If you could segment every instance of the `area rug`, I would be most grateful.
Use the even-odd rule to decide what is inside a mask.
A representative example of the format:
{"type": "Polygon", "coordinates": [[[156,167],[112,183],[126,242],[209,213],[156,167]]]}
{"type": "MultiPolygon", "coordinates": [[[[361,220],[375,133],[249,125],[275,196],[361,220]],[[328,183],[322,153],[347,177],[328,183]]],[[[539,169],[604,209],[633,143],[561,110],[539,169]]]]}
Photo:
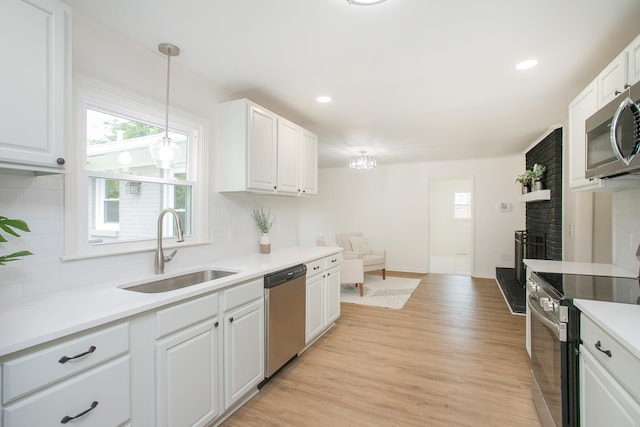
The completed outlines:
{"type": "Polygon", "coordinates": [[[386,280],[383,280],[381,276],[373,275],[365,275],[364,285],[364,296],[360,296],[359,288],[351,284],[341,285],[341,302],[358,304],[397,309],[402,309],[420,282],[420,279],[413,279],[387,276],[386,280]]]}

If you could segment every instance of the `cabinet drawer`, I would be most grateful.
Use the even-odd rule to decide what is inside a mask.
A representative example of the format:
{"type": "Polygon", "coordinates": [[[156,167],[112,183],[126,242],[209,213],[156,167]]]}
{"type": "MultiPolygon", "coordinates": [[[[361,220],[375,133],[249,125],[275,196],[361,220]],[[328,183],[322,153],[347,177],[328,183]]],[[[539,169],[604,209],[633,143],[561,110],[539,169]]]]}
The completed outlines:
{"type": "Polygon", "coordinates": [[[601,364],[608,371],[617,379],[620,383],[636,400],[640,401],[640,361],[631,353],[618,342],[586,316],[581,315],[581,337],[583,344],[583,349],[586,348],[601,364]],[[598,341],[601,350],[595,348],[598,341]],[[606,351],[610,352],[611,357],[605,353],[606,351]]]}
{"type": "Polygon", "coordinates": [[[91,408],[93,403],[95,407],[83,415],[73,420],[68,424],[73,426],[110,427],[123,425],[130,417],[129,355],[93,369],[27,398],[3,408],[3,426],[8,427],[41,426],[60,425],[62,420],[65,416],[74,417],[91,408]]]}
{"type": "Polygon", "coordinates": [[[306,263],[307,270],[306,277],[308,278],[320,273],[326,268],[326,260],[327,259],[324,258],[316,260],[306,263]]]}
{"type": "Polygon", "coordinates": [[[125,353],[129,351],[129,323],[124,323],[109,328],[96,331],[76,338],[64,340],[62,342],[2,363],[2,389],[3,403],[5,404],[38,389],[70,376],[125,353]],[[69,358],[66,362],[64,358],[69,358]]]}
{"type": "Polygon", "coordinates": [[[250,282],[236,286],[224,291],[224,309],[225,311],[236,307],[258,298],[262,298],[264,294],[264,280],[261,278],[250,282]]]}
{"type": "Polygon", "coordinates": [[[218,313],[218,293],[214,293],[200,298],[183,303],[161,310],[156,313],[156,338],[160,338],[173,332],[184,328],[212,317],[218,313]]]}
{"type": "Polygon", "coordinates": [[[339,266],[342,260],[342,253],[338,253],[330,256],[326,258],[326,267],[327,269],[339,266]]]}

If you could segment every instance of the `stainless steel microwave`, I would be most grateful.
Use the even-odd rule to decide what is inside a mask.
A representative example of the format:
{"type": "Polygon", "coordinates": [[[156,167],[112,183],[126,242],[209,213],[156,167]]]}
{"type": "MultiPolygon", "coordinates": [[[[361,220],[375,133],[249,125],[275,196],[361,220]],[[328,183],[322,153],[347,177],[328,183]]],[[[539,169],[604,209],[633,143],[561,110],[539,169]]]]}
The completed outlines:
{"type": "Polygon", "coordinates": [[[611,178],[632,173],[640,173],[640,111],[640,82],[628,88],[621,94],[586,120],[586,165],[585,178],[611,178]]]}

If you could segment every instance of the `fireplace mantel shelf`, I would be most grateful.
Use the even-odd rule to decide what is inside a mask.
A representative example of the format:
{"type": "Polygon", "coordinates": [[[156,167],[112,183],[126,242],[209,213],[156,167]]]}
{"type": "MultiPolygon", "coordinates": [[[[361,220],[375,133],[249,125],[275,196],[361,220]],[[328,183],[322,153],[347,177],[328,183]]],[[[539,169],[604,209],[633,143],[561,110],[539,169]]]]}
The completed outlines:
{"type": "Polygon", "coordinates": [[[527,193],[523,194],[519,197],[519,202],[533,202],[547,200],[551,200],[551,190],[548,189],[544,190],[540,190],[527,193]]]}

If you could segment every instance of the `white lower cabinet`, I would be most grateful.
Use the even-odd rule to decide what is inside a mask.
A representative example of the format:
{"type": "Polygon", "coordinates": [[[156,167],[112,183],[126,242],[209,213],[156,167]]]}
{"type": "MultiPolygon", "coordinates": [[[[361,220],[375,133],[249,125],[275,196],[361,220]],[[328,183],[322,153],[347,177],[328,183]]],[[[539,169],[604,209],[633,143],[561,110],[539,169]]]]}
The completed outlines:
{"type": "Polygon", "coordinates": [[[222,298],[224,346],[224,386],[225,390],[224,403],[225,410],[229,409],[237,402],[245,396],[256,390],[257,385],[264,379],[264,361],[265,357],[264,332],[264,283],[262,278],[224,290],[222,298]]]}
{"type": "Polygon", "coordinates": [[[624,347],[587,317],[583,314],[581,318],[581,340],[579,362],[580,422],[583,427],[608,425],[617,427],[634,426],[640,426],[640,361],[624,347]]]}
{"type": "Polygon", "coordinates": [[[219,372],[219,339],[217,319],[213,318],[157,342],[157,350],[157,421],[156,425],[177,427],[182,426],[203,426],[219,414],[220,377],[219,372]]]}
{"type": "Polygon", "coordinates": [[[340,267],[341,255],[334,255],[332,256],[312,261],[307,263],[306,294],[306,344],[308,345],[316,338],[328,329],[340,315],[340,267]]]}
{"type": "Polygon", "coordinates": [[[2,423],[3,427],[44,426],[71,423],[76,426],[118,426],[127,424],[131,417],[130,398],[130,368],[128,322],[115,326],[99,328],[68,338],[61,339],[32,351],[28,350],[2,361],[2,423]]]}

